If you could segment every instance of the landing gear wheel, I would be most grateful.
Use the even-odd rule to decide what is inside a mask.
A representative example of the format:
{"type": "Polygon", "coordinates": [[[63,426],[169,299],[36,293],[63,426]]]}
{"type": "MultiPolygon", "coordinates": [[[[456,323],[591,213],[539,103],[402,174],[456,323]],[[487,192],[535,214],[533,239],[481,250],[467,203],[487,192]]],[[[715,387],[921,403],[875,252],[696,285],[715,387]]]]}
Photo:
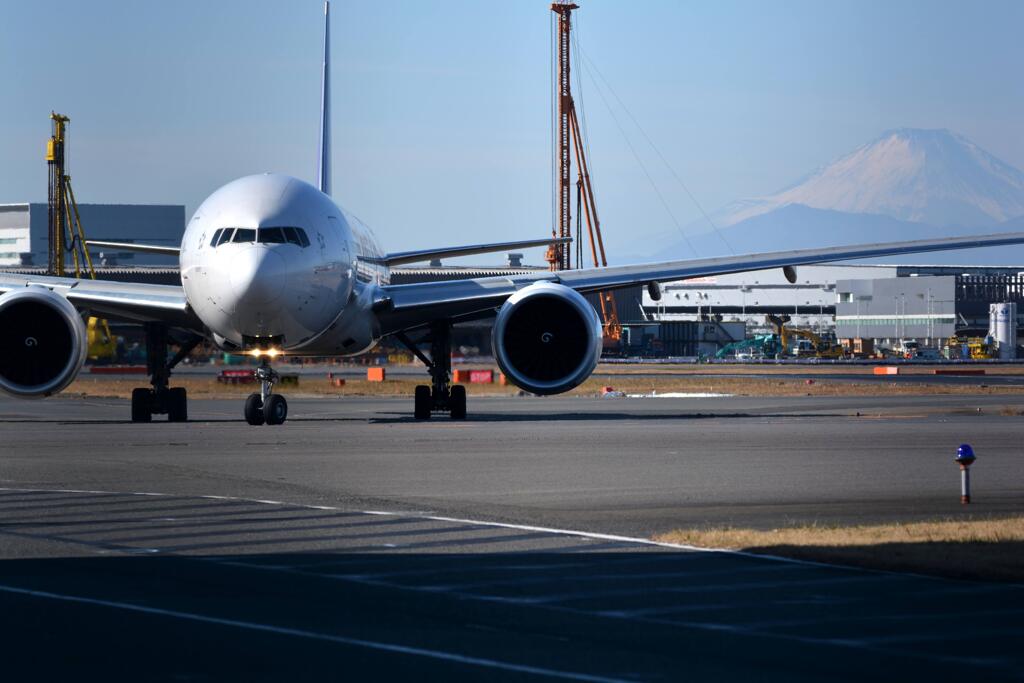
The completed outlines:
{"type": "Polygon", "coordinates": [[[256,426],[264,424],[265,419],[264,417],[262,396],[258,393],[251,393],[245,401],[244,413],[246,421],[250,425],[256,426]]]}
{"type": "Polygon", "coordinates": [[[263,414],[268,425],[276,425],[283,424],[287,417],[288,408],[286,398],[279,394],[273,394],[267,398],[263,408],[263,414]]]}
{"type": "Polygon", "coordinates": [[[450,391],[450,419],[461,420],[466,418],[467,399],[466,398],[466,388],[462,385],[452,385],[450,391]]]}
{"type": "Polygon", "coordinates": [[[168,417],[168,422],[188,422],[187,407],[187,398],[186,389],[181,387],[169,388],[167,401],[168,417]]]}
{"type": "Polygon", "coordinates": [[[152,416],[151,408],[152,400],[152,390],[144,388],[137,388],[132,390],[131,407],[131,416],[132,422],[151,422],[152,416]]]}
{"type": "Polygon", "coordinates": [[[419,385],[415,387],[414,400],[414,413],[415,419],[420,420],[430,419],[431,415],[432,400],[430,387],[425,385],[419,385]]]}

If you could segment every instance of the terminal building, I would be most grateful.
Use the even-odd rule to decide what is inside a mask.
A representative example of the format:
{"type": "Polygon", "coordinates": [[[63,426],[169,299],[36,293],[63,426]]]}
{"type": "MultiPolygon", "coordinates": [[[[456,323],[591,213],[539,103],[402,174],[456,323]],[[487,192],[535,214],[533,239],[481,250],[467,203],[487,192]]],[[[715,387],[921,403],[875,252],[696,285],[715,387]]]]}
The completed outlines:
{"type": "MultiPolygon", "coordinates": [[[[646,287],[642,293],[644,318],[655,321],[721,321],[745,323],[747,336],[772,331],[765,319],[766,314],[789,314],[791,326],[835,335],[839,339],[868,338],[885,347],[903,340],[915,340],[924,346],[939,346],[952,335],[985,336],[989,328],[990,303],[1024,303],[1024,267],[864,265],[819,265],[798,267],[796,283],[789,283],[780,269],[692,279],[662,284],[660,298],[656,301],[646,287]]],[[[1024,305],[1016,308],[1024,313],[1024,305]]]]}
{"type": "MultiPolygon", "coordinates": [[[[86,238],[106,241],[131,242],[176,247],[180,246],[185,224],[185,206],[179,205],[77,204],[86,238]]],[[[17,203],[13,204],[0,204],[0,267],[45,266],[48,262],[48,205],[44,203],[17,203]]],[[[101,257],[95,250],[93,256],[97,265],[146,266],[177,266],[177,259],[171,256],[125,252],[104,252],[101,257]]]]}

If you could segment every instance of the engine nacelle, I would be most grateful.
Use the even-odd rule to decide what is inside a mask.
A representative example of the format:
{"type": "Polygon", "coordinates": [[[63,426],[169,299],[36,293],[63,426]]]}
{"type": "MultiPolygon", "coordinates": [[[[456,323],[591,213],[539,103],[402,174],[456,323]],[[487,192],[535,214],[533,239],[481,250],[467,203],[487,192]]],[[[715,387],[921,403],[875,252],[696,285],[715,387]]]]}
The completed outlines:
{"type": "Polygon", "coordinates": [[[43,397],[61,391],[76,377],[84,362],[88,348],[86,328],[81,316],[67,299],[44,287],[32,286],[0,295],[0,390],[21,397],[43,397]]]}
{"type": "Polygon", "coordinates": [[[585,381],[596,368],[602,349],[602,327],[595,309],[581,294],[564,285],[548,282],[538,282],[520,290],[507,299],[498,312],[492,332],[492,345],[495,358],[504,375],[516,385],[535,394],[556,394],[570,390],[585,381]]]}

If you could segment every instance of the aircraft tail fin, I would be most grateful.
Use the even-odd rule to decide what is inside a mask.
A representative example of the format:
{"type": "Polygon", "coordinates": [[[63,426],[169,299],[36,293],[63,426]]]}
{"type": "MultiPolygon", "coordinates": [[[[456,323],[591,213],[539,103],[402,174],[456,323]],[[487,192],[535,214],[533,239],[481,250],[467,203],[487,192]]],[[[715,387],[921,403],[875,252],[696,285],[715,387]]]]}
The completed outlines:
{"type": "Polygon", "coordinates": [[[331,166],[330,155],[331,149],[330,126],[330,32],[329,0],[325,0],[324,7],[325,16],[324,33],[324,50],[322,72],[322,97],[320,117],[318,172],[318,188],[326,194],[331,195],[331,166]]]}

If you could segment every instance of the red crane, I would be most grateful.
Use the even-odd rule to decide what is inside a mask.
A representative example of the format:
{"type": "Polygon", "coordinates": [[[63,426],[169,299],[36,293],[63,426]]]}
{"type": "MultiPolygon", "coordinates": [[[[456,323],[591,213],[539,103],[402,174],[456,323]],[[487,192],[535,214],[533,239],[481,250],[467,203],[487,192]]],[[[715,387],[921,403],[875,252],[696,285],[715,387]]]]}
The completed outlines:
{"type": "MultiPolygon", "coordinates": [[[[580,216],[585,220],[593,267],[606,267],[607,263],[594,194],[585,152],[585,147],[571,91],[570,68],[571,12],[579,7],[575,4],[555,2],[550,9],[558,15],[558,38],[556,50],[557,72],[555,91],[557,102],[557,141],[556,145],[558,208],[556,223],[553,227],[553,236],[559,238],[573,238],[572,213],[572,157],[575,156],[577,169],[576,192],[577,214],[577,259],[574,267],[570,245],[562,243],[549,246],[546,258],[552,271],[583,267],[582,246],[579,241],[581,231],[580,216]]],[[[598,292],[606,344],[618,344],[622,331],[613,294],[607,291],[598,292]]]]}

